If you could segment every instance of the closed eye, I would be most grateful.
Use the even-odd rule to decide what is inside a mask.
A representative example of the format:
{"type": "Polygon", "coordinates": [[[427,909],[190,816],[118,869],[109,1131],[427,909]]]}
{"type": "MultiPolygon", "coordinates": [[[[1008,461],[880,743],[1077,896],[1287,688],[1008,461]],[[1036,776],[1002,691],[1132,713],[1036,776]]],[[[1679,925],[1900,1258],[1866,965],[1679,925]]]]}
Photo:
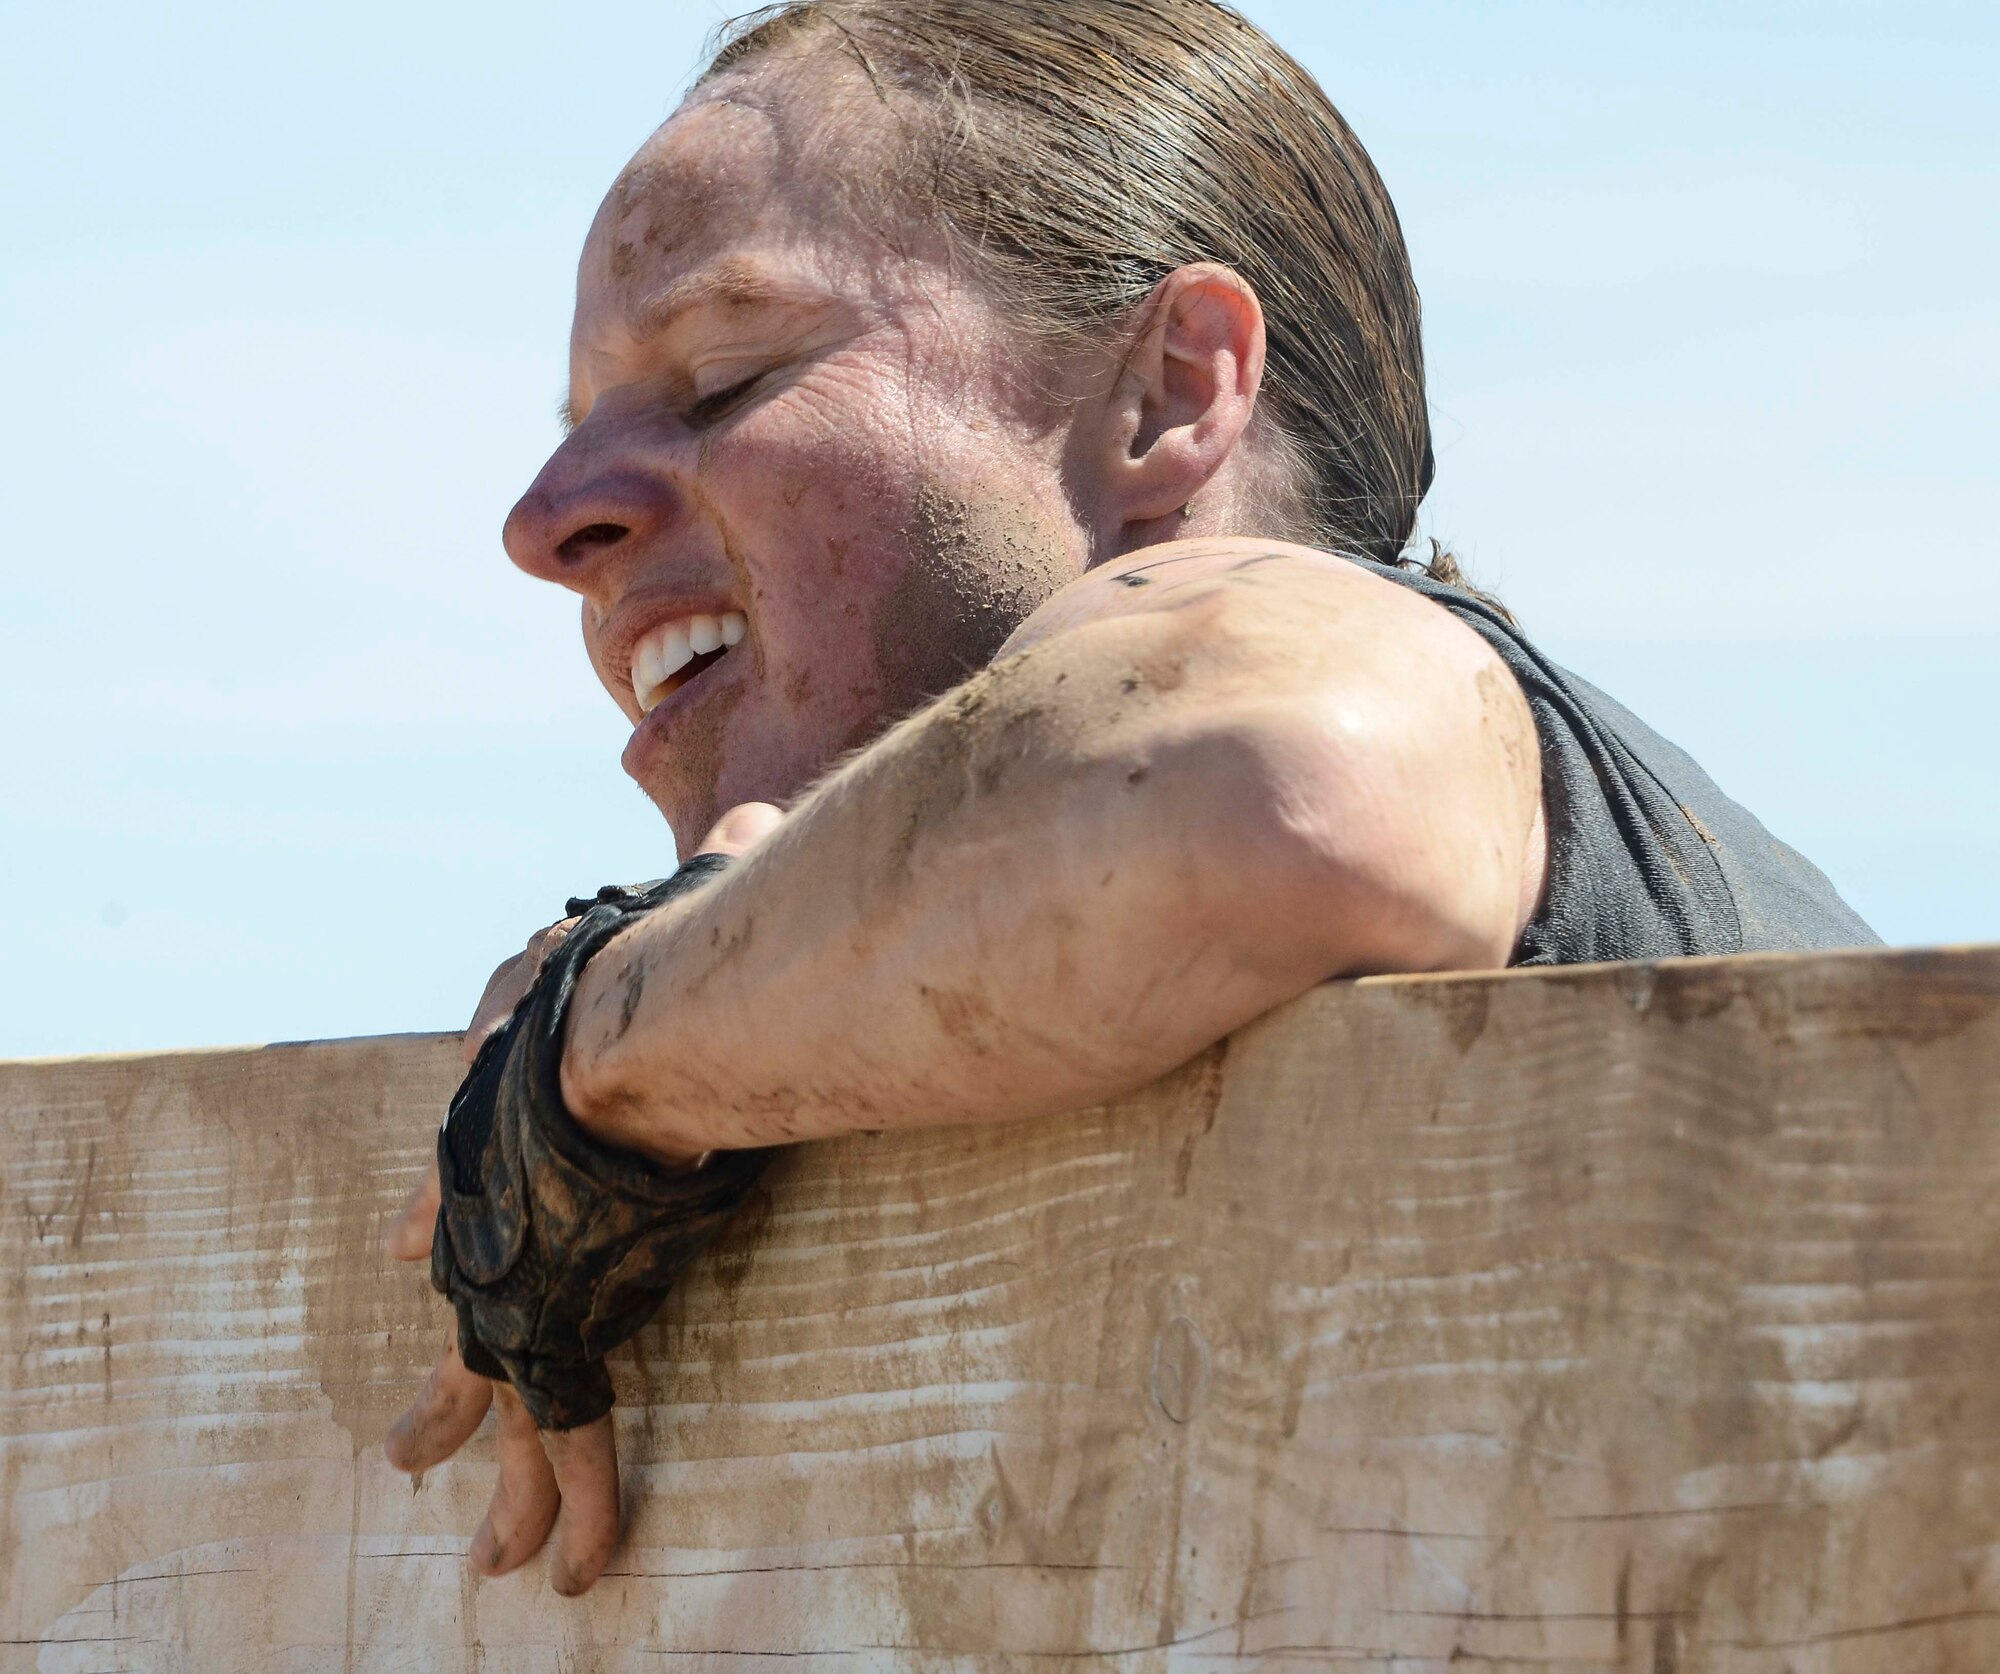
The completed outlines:
{"type": "Polygon", "coordinates": [[[761,372],[691,403],[687,410],[688,421],[695,427],[703,427],[727,417],[752,391],[762,378],[761,372]]]}

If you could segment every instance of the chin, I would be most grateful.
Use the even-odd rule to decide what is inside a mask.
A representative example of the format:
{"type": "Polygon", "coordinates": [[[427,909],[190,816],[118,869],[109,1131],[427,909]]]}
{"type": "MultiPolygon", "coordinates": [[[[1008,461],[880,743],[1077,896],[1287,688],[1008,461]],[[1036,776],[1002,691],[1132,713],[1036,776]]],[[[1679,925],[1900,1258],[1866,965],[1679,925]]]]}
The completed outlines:
{"type": "Polygon", "coordinates": [[[683,784],[649,784],[641,782],[639,788],[670,828],[677,853],[683,860],[692,855],[701,841],[725,810],[712,792],[700,793],[683,784]]]}
{"type": "Polygon", "coordinates": [[[718,775],[701,777],[677,773],[656,775],[651,781],[638,781],[640,789],[658,811],[673,833],[677,852],[682,859],[690,857],[724,814],[745,802],[768,802],[782,806],[809,782],[813,775],[807,775],[778,789],[770,776],[731,771],[726,765],[718,775]]]}
{"type": "Polygon", "coordinates": [[[809,717],[787,714],[771,732],[756,726],[746,708],[726,739],[721,729],[691,731],[676,754],[644,764],[634,780],[672,828],[679,854],[689,857],[721,817],[732,808],[753,801],[788,807],[845,756],[879,736],[896,717],[871,709],[871,713],[809,717]]]}

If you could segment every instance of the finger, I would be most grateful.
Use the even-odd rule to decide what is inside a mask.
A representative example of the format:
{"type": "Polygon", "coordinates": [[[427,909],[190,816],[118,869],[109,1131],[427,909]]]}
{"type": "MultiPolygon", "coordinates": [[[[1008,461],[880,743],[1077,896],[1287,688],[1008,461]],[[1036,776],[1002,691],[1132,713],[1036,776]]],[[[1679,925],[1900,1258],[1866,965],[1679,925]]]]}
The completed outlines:
{"type": "Polygon", "coordinates": [[[440,1179],[437,1162],[434,1155],[423,1176],[391,1223],[384,1236],[384,1248],[392,1258],[408,1261],[422,1259],[430,1254],[441,1197],[440,1179]]]}
{"type": "Polygon", "coordinates": [[[769,803],[753,802],[732,807],[713,827],[695,852],[703,854],[741,855],[771,833],[786,818],[783,811],[769,803]]]}
{"type": "Polygon", "coordinates": [[[506,1023],[512,1012],[511,1007],[489,1011],[483,1001],[481,1008],[476,1012],[462,1039],[461,1054],[462,1062],[469,1068],[476,1059],[480,1049],[494,1032],[506,1023]]]}
{"type": "Polygon", "coordinates": [[[488,1037],[507,1022],[523,999],[550,953],[564,941],[578,921],[569,917],[533,935],[522,953],[500,964],[489,979],[462,1042],[462,1057],[469,1066],[488,1037]]]}
{"type": "Polygon", "coordinates": [[[393,1466],[410,1474],[420,1473],[449,1457],[475,1432],[492,1399],[492,1382],[466,1369],[459,1355],[454,1327],[452,1340],[448,1342],[421,1394],[391,1430],[384,1444],[385,1456],[393,1466]]]}
{"type": "Polygon", "coordinates": [[[575,1596],[589,1589],[600,1576],[620,1537],[618,1476],[612,1419],[607,1416],[573,1431],[544,1433],[542,1439],[561,1493],[563,1511],[550,1568],[551,1586],[562,1596],[575,1596]]]}
{"type": "Polygon", "coordinates": [[[528,968],[528,974],[530,981],[552,952],[564,942],[580,921],[575,918],[567,918],[537,933],[530,940],[521,958],[528,968]]]}
{"type": "Polygon", "coordinates": [[[561,1498],[556,1476],[533,1419],[512,1388],[501,1384],[493,1391],[497,1421],[496,1448],[500,1471],[492,1501],[468,1552],[468,1562],[481,1574],[498,1577],[518,1567],[542,1547],[557,1516],[561,1498]]]}
{"type": "Polygon", "coordinates": [[[487,1038],[508,1019],[531,983],[535,970],[524,953],[510,959],[497,968],[488,982],[465,1033],[461,1050],[462,1059],[470,1066],[487,1038]]]}

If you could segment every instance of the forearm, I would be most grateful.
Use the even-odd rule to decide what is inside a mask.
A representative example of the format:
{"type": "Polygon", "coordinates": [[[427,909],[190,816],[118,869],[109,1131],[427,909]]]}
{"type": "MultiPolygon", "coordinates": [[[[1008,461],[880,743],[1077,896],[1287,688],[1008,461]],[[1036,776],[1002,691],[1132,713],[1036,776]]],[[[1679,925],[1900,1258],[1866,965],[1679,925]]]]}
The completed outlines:
{"type": "Polygon", "coordinates": [[[1078,1107],[1138,1085],[1331,972],[1325,935],[1271,910],[1288,896],[1273,871],[1298,862],[1276,810],[1290,769],[1269,734],[1209,682],[1198,702],[1187,690],[1187,626],[1164,616],[1107,624],[1052,639],[987,671],[856,758],[805,801],[780,831],[689,904],[643,921],[586,967],[571,1025],[563,1079],[573,1110],[604,1136],[662,1156],[926,1123],[1003,1119],[1078,1107]]]}

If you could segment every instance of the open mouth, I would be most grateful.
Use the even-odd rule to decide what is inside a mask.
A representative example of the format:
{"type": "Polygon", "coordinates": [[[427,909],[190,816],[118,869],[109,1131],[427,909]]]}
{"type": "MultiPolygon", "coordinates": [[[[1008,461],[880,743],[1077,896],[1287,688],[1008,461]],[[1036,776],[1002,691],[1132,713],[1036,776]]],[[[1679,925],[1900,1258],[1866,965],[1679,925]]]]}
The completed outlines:
{"type": "Polygon", "coordinates": [[[633,693],[642,713],[649,713],[664,699],[699,676],[742,640],[747,630],[747,618],[743,612],[729,611],[717,615],[699,614],[662,623],[638,642],[633,651],[630,672],[633,693]]]}

